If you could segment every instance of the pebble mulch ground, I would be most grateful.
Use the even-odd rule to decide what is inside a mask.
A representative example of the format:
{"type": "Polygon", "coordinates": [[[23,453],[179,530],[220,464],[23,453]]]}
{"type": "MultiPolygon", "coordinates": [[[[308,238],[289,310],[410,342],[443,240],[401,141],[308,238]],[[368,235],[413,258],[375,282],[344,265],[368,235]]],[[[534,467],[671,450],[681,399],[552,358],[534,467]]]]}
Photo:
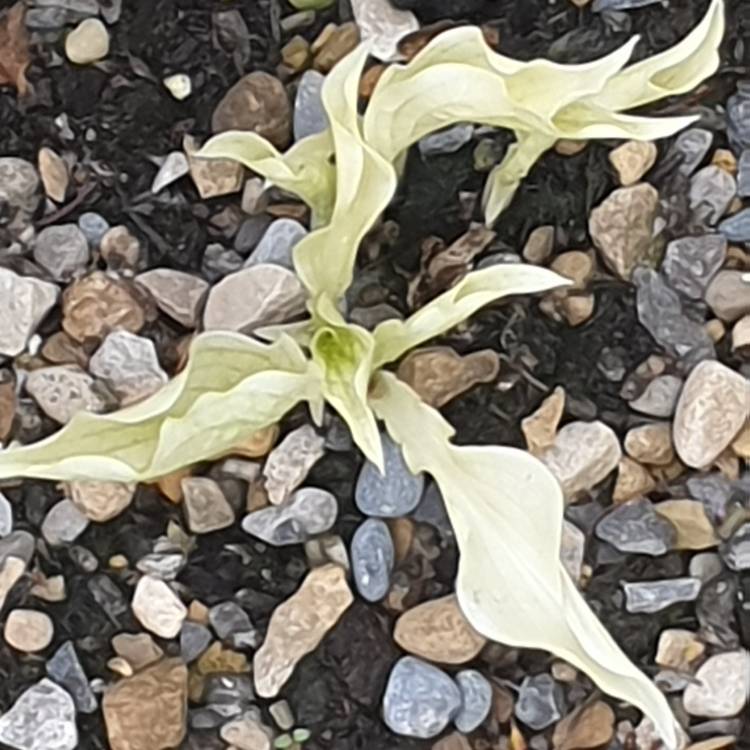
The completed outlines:
{"type": "MultiPolygon", "coordinates": [[[[470,227],[485,174],[510,142],[508,134],[459,125],[413,148],[397,199],[366,244],[349,302],[352,319],[365,326],[407,313],[435,291],[424,260],[458,243],[472,248],[466,268],[513,260],[547,265],[575,282],[567,291],[486,309],[445,339],[408,356],[397,372],[457,426],[459,442],[517,444],[539,455],[557,476],[568,498],[562,554],[566,567],[619,643],[668,696],[692,750],[750,747],[750,395],[750,5],[731,0],[718,75],[667,111],[699,113],[695,127],[659,143],[561,143],[540,161],[493,232],[470,227]]],[[[652,750],[659,745],[652,727],[634,710],[598,693],[586,676],[549,655],[488,643],[465,621],[452,592],[458,552],[441,499],[429,478],[412,476],[385,436],[386,477],[363,463],[342,423],[330,416],[320,432],[300,410],[229,457],[147,485],[5,482],[0,492],[0,746],[22,750],[269,750],[274,747],[313,750],[652,750]]],[[[30,442],[50,434],[79,410],[106,411],[152,394],[182,366],[189,337],[205,327],[239,329],[296,314],[302,302],[298,287],[278,284],[306,227],[307,209],[232,164],[201,163],[191,156],[209,133],[235,128],[256,130],[280,148],[325,126],[319,98],[323,77],[358,41],[359,31],[346,0],[324,11],[300,11],[275,0],[218,3],[207,0],[0,0],[0,443],[30,442]]],[[[414,12],[415,38],[456,20],[480,24],[499,50],[522,59],[589,60],[640,32],[639,57],[663,49],[691,29],[707,8],[704,0],[675,0],[667,6],[645,0],[399,0],[393,5],[414,12]]]]}

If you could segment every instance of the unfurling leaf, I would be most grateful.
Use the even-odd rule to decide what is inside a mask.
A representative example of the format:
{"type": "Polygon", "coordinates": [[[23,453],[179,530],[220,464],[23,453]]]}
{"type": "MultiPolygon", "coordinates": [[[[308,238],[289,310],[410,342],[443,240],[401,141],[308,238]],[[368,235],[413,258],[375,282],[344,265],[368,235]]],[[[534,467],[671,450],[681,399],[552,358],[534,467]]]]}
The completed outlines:
{"type": "Polygon", "coordinates": [[[30,63],[29,38],[24,21],[26,8],[24,3],[19,1],[9,8],[4,15],[0,17],[0,86],[9,85],[14,86],[22,97],[28,90],[28,84],[25,73],[30,63]]]}
{"type": "Polygon", "coordinates": [[[587,673],[601,689],[638,707],[653,721],[668,747],[677,747],[676,723],[665,697],[652,682],[631,663],[586,604],[559,560],[564,501],[559,484],[543,463],[524,451],[505,447],[458,447],[449,442],[455,431],[437,411],[421,402],[414,392],[389,373],[381,373],[374,379],[370,403],[394,440],[401,445],[407,465],[413,473],[428,472],[433,476],[442,494],[457,540],[460,556],[456,591],[462,610],[475,629],[488,638],[514,647],[535,648],[550,651],[587,673]]]}
{"type": "Polygon", "coordinates": [[[319,388],[317,379],[297,345],[286,337],[269,346],[235,333],[206,333],[193,342],[188,367],[162,389],[142,402],[110,414],[101,415],[79,412],[62,430],[35,444],[0,451],[0,477],[27,476],[59,480],[150,481],[190,464],[225,454],[255,432],[277,421],[299,401],[315,398],[319,388]]]}
{"type": "Polygon", "coordinates": [[[547,269],[527,264],[500,264],[468,274],[453,287],[428,303],[405,321],[389,320],[380,323],[373,333],[375,344],[373,367],[378,368],[397,359],[407,351],[449,330],[465,320],[482,307],[507,296],[541,292],[568,285],[570,281],[547,269]]]}

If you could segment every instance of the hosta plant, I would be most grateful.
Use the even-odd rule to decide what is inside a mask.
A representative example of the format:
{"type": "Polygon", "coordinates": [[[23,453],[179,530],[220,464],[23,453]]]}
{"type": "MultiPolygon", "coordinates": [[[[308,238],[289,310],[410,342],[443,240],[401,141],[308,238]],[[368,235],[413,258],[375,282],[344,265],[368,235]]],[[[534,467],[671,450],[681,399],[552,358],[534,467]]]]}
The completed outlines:
{"type": "MultiPolygon", "coordinates": [[[[606,133],[586,113],[593,112],[609,128],[630,126],[627,134],[645,136],[636,121],[616,115],[619,110],[695,84],[713,68],[714,31],[720,3],[716,0],[690,47],[645,61],[618,74],[626,58],[622,51],[589,66],[578,66],[581,77],[569,97],[562,92],[572,86],[569,67],[543,63],[516,63],[495,55],[471,28],[442,34],[408,65],[388,70],[362,119],[357,110],[358,85],[367,56],[365,45],[352,52],[329,73],[322,92],[330,130],[302,140],[283,155],[251,133],[227,133],[212,140],[201,152],[206,156],[235,158],[306,201],[312,210],[313,229],[294,249],[294,266],[308,293],[308,319],[248,334],[233,331],[204,333],[193,339],[187,366],[159,392],[141,402],[105,416],[80,412],[57,434],[30,446],[13,446],[0,453],[0,477],[37,477],[58,480],[151,481],[189,465],[226,455],[258,431],[279,421],[294,406],[305,402],[320,425],[326,403],[344,419],[363,454],[378,467],[384,466],[378,420],[401,447],[410,470],[430,473],[442,492],[461,552],[456,590],[463,611],[476,629],[488,638],[514,646],[547,649],[583,670],[605,691],[635,705],[651,718],[668,746],[677,746],[677,726],[664,696],[626,657],[593,614],[559,562],[564,497],[556,480],[540,461],[515,447],[455,447],[452,426],[387,369],[409,350],[451,329],[482,307],[504,297],[545,291],[564,285],[566,280],[543,268],[508,263],[471,273],[405,320],[384,321],[371,332],[346,321],[343,298],[352,280],[359,241],[373,226],[395,192],[399,157],[411,142],[437,128],[461,120],[493,123],[533,133],[577,120],[577,135],[591,138],[606,133]],[[419,76],[438,70],[429,87],[419,76]],[[570,117],[560,120],[558,109],[564,104],[570,117]],[[403,121],[403,106],[414,115],[403,121]]],[[[669,123],[662,135],[686,123],[669,123]]]]}

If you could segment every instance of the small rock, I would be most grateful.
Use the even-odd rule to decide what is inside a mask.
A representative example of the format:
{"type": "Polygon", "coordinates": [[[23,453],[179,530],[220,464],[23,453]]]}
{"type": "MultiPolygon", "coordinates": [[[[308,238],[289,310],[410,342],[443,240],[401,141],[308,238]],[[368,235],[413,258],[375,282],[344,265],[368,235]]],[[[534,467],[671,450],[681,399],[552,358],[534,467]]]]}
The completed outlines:
{"type": "Polygon", "coordinates": [[[733,326],[731,339],[733,351],[743,350],[750,346],[750,315],[745,315],[733,326]]]}
{"type": "Polygon", "coordinates": [[[294,108],[294,137],[296,141],[309,136],[325,131],[329,126],[328,118],[322,103],[321,89],[325,78],[319,71],[309,70],[302,75],[298,85],[294,108]]]}
{"type": "Polygon", "coordinates": [[[38,162],[39,172],[46,195],[52,200],[58,203],[64,203],[69,181],[69,175],[67,165],[59,155],[52,149],[47,147],[42,147],[38,153],[38,162]]]}
{"type": "Polygon", "coordinates": [[[515,707],[515,716],[522,722],[530,728],[538,731],[546,728],[561,718],[560,708],[561,690],[549,674],[542,673],[525,677],[520,687],[515,707]]]}
{"type": "Polygon", "coordinates": [[[596,536],[622,552],[655,556],[664,554],[675,544],[676,532],[672,525],[656,513],[651,503],[645,499],[636,499],[617,506],[596,525],[596,536]]]}
{"type": "Polygon", "coordinates": [[[11,555],[0,556],[0,610],[2,610],[8,595],[21,578],[26,571],[28,563],[24,559],[11,555]]]}
{"type": "Polygon", "coordinates": [[[146,629],[163,638],[174,638],[179,632],[183,622],[187,615],[187,609],[170,587],[163,581],[146,574],[138,580],[133,598],[132,605],[133,612],[138,620],[146,629]]]}
{"type": "Polygon", "coordinates": [[[107,335],[102,344],[92,356],[89,363],[89,371],[106,382],[120,399],[122,405],[127,405],[144,399],[159,390],[168,380],[166,373],[161,368],[153,341],[126,331],[113,331],[107,335]]]}
{"type": "Polygon", "coordinates": [[[281,54],[282,62],[285,68],[294,73],[299,73],[309,66],[311,59],[310,44],[306,39],[298,34],[295,34],[281,49],[281,54]]]}
{"type": "Polygon", "coordinates": [[[419,23],[415,15],[409,10],[402,10],[395,7],[390,3],[382,0],[356,0],[352,4],[355,19],[360,31],[361,39],[370,45],[371,54],[379,60],[389,62],[402,59],[398,49],[398,41],[405,36],[419,29],[419,23]]]}
{"type": "Polygon", "coordinates": [[[627,457],[623,457],[620,461],[618,467],[618,474],[612,496],[613,503],[620,503],[647,494],[656,487],[656,483],[650,472],[641,464],[627,457]]]}
{"type": "Polygon", "coordinates": [[[716,165],[709,165],[698,171],[691,179],[689,194],[690,207],[696,217],[700,220],[706,221],[710,225],[715,225],[726,212],[736,195],[737,187],[734,177],[716,165]]]}
{"type": "Polygon", "coordinates": [[[166,187],[172,184],[189,173],[189,163],[185,154],[181,151],[174,151],[169,153],[164,160],[155,177],[151,186],[151,192],[157,194],[166,187]]]}
{"type": "Polygon", "coordinates": [[[149,313],[137,291],[128,281],[100,271],[96,271],[69,285],[63,294],[63,329],[75,340],[82,343],[90,339],[102,340],[110,331],[121,329],[134,333],[138,333],[150,317],[149,313]]]}
{"type": "Polygon", "coordinates": [[[750,197],[750,147],[742,151],[739,161],[737,178],[738,182],[738,195],[743,198],[747,198],[750,197]]]}
{"type": "Polygon", "coordinates": [[[141,247],[139,241],[125,225],[110,227],[100,240],[100,253],[108,268],[117,271],[122,269],[133,270],[139,265],[141,254],[141,247]]]}
{"type": "Polygon", "coordinates": [[[482,724],[489,714],[492,703],[492,686],[486,678],[479,672],[475,670],[462,670],[456,674],[455,679],[461,692],[462,702],[461,709],[454,719],[455,726],[462,733],[467,734],[475,730],[482,724]]]}
{"type": "Polygon", "coordinates": [[[136,485],[127,483],[88,481],[74,481],[67,484],[70,499],[87,518],[98,523],[104,523],[114,518],[125,510],[131,503],[135,493],[136,485]]]}
{"type": "Polygon", "coordinates": [[[708,285],[723,264],[727,254],[727,240],[722,234],[707,234],[705,235],[681,237],[670,242],[667,246],[661,269],[674,289],[692,299],[702,299],[708,285]]]}
{"type": "Polygon", "coordinates": [[[656,144],[646,141],[627,141],[610,152],[609,157],[610,162],[617,172],[620,184],[625,187],[633,185],[639,181],[651,168],[655,163],[658,153],[656,144]]]}
{"type": "Polygon", "coordinates": [[[339,25],[329,24],[316,39],[311,46],[311,50],[314,54],[313,65],[315,69],[323,73],[327,73],[342,59],[358,45],[360,39],[357,24],[350,21],[339,25]]]}
{"type": "Polygon", "coordinates": [[[718,229],[730,242],[746,242],[750,241],[750,208],[747,208],[727,218],[719,225],[718,229]]]}
{"type": "Polygon", "coordinates": [[[334,495],[328,491],[316,488],[302,488],[293,493],[289,500],[277,506],[272,506],[255,511],[246,516],[242,523],[243,530],[275,546],[280,546],[303,543],[310,537],[327,531],[334,525],[338,512],[338,504],[334,495]]]}
{"type": "Polygon", "coordinates": [[[399,378],[410,385],[427,404],[439,408],[477,384],[491,382],[497,377],[499,370],[499,359],[493,350],[483,350],[460,356],[450,347],[430,347],[412,351],[400,362],[397,373],[399,378]]]}
{"type": "MultiPolygon", "coordinates": [[[[24,351],[30,338],[57,300],[60,291],[55,285],[33,278],[22,277],[7,269],[0,267],[0,319],[3,323],[0,327],[0,356],[14,357],[24,351]]],[[[0,162],[0,186],[2,185],[2,166],[0,162]]],[[[3,187],[0,188],[0,203],[3,197],[3,187]]]]}
{"type": "Polygon", "coordinates": [[[250,712],[223,725],[220,730],[220,735],[223,740],[237,750],[271,750],[273,737],[272,733],[257,719],[250,712]]]}
{"type": "Polygon", "coordinates": [[[716,316],[726,322],[732,322],[749,313],[750,313],[750,282],[745,278],[746,274],[740,271],[726,270],[718,273],[707,288],[704,299],[716,316]]]}
{"type": "Polygon", "coordinates": [[[28,609],[14,609],[9,613],[5,622],[3,634],[5,641],[16,650],[26,653],[35,653],[43,650],[51,643],[54,633],[54,627],[52,621],[48,615],[39,611],[28,609]]]}
{"type": "Polygon", "coordinates": [[[203,256],[201,266],[201,273],[204,278],[213,283],[241,269],[244,262],[243,256],[233,250],[224,248],[220,243],[213,243],[206,246],[203,256]]]}
{"type": "Polygon", "coordinates": [[[395,559],[395,552],[392,538],[386,524],[381,520],[370,518],[362,523],[355,532],[351,544],[351,564],[356,587],[361,596],[368,601],[374,602],[383,598],[389,590],[390,578],[395,559]]]}
{"type": "Polygon", "coordinates": [[[730,444],[750,415],[750,388],[744,377],[717,361],[706,361],[700,363],[691,371],[678,401],[673,427],[673,439],[678,455],[686,465],[696,468],[702,468],[711,464],[730,444]]]}
{"type": "Polygon", "coordinates": [[[691,128],[680,133],[671,149],[683,158],[679,168],[680,173],[689,177],[706,157],[713,142],[713,132],[700,128],[691,128]]]}
{"type": "Polygon", "coordinates": [[[586,538],[584,533],[572,523],[564,519],[563,523],[560,554],[560,558],[564,568],[575,583],[580,582],[583,564],[586,538]]]}
{"type": "Polygon", "coordinates": [[[23,692],[8,711],[0,717],[0,742],[18,750],[75,750],[78,746],[78,737],[75,706],[71,696],[62,688],[50,680],[44,678],[23,692]]]}
{"type": "MultiPolygon", "coordinates": [[[[40,201],[41,197],[39,189],[40,183],[39,177],[33,165],[22,159],[14,157],[0,157],[0,202],[9,208],[9,220],[8,227],[13,235],[17,235],[26,228],[40,201]]],[[[0,300],[5,298],[4,293],[0,295],[0,300]]]]}
{"type": "Polygon", "coordinates": [[[88,242],[85,236],[76,224],[71,223],[46,227],[38,234],[34,246],[34,260],[47,271],[55,279],[61,281],[67,281],[84,270],[88,263],[90,256],[88,242]]]}
{"type": "Polygon", "coordinates": [[[48,543],[54,546],[71,543],[81,535],[89,525],[89,521],[70,500],[62,500],[54,505],[46,515],[41,527],[42,535],[48,543]]]}
{"type": "Polygon", "coordinates": [[[87,677],[79,660],[72,641],[65,641],[46,664],[48,675],[57,683],[63,687],[71,694],[77,710],[81,713],[90,714],[97,710],[98,705],[97,700],[91,688],[87,677]]]}
{"type": "Polygon", "coordinates": [[[534,455],[538,455],[553,445],[560,420],[563,414],[565,403],[565,391],[561,386],[557,386],[553,391],[541,404],[534,413],[524,418],[521,422],[521,428],[529,451],[534,455]]]}
{"type": "Polygon", "coordinates": [[[674,459],[674,452],[672,444],[670,423],[662,422],[642,425],[630,429],[626,435],[624,443],[625,450],[630,457],[641,463],[660,466],[670,465],[674,459]]]}
{"type": "Polygon", "coordinates": [[[175,73],[164,78],[162,81],[165,87],[176,100],[181,101],[185,100],[192,92],[192,83],[191,79],[187,74],[181,73],[175,73]]]}
{"type": "Polygon", "coordinates": [[[750,570],[750,523],[745,523],[737,529],[730,539],[722,546],[722,557],[729,568],[737,572],[750,570]]]}
{"type": "Polygon", "coordinates": [[[192,136],[186,135],[183,139],[183,149],[188,161],[190,176],[201,198],[205,200],[239,192],[242,188],[244,176],[244,166],[235,160],[206,158],[196,156],[199,149],[196,141],[192,136]]]}
{"type": "Polygon", "coordinates": [[[432,133],[420,139],[417,144],[421,155],[426,157],[437,155],[454,153],[470,142],[473,136],[474,128],[473,124],[460,123],[432,133]]]}
{"type": "Polygon", "coordinates": [[[353,601],[344,570],[337,565],[326,565],[310,571],[298,591],[276,608],[271,616],[265,640],[254,656],[254,678],[257,694],[265,698],[275,697],[291,675],[298,662],[307,654],[312,652],[353,601]]]}
{"type": "Polygon", "coordinates": [[[689,575],[699,579],[704,583],[709,581],[719,575],[723,569],[721,559],[717,553],[700,553],[693,556],[690,561],[689,568],[689,575]]]}
{"type": "Polygon", "coordinates": [[[98,413],[105,411],[111,403],[96,391],[94,379],[76,365],[62,365],[42,368],[30,372],[26,380],[26,390],[49,417],[61,424],[67,424],[78,411],[98,413]]]}
{"type": "Polygon", "coordinates": [[[615,190],[596,208],[592,211],[589,222],[589,230],[594,243],[601,253],[605,264],[622,279],[629,280],[635,267],[640,263],[646,263],[654,260],[654,225],[659,205],[659,195],[656,189],[645,182],[629,187],[625,187],[615,190]]]}
{"type": "Polygon", "coordinates": [[[209,611],[209,621],[215,633],[222,641],[230,643],[234,649],[257,647],[257,633],[248,615],[236,602],[226,601],[213,606],[209,611]]]}
{"type": "Polygon", "coordinates": [[[705,644],[700,641],[694,632],[682,629],[669,628],[662,631],[659,637],[655,662],[660,666],[682,672],[690,673],[694,664],[702,657],[706,649],[705,644]]]}
{"type": "Polygon", "coordinates": [[[285,88],[279,80],[266,72],[255,71],[244,76],[229,89],[214,110],[212,117],[212,129],[215,134],[231,130],[253,131],[270,141],[277,149],[283,149],[289,144],[291,128],[291,109],[285,88]]]}
{"type": "Polygon", "coordinates": [[[271,503],[278,505],[286,500],[297,487],[304,481],[314,464],[323,456],[325,439],[317,434],[313,426],[305,425],[290,432],[269,454],[263,469],[266,490],[271,503]]]}
{"type": "Polygon", "coordinates": [[[103,714],[111,750],[167,750],[179,746],[186,733],[187,715],[188,670],[180,659],[165,659],[143,671],[118,682],[105,693],[102,703],[103,714]]]}
{"type": "Polygon", "coordinates": [[[68,59],[75,64],[84,65],[100,61],[108,55],[110,42],[109,33],[106,27],[100,20],[93,18],[87,18],[79,23],[77,27],[66,36],[65,43],[65,52],[68,59]]]}
{"type": "Polygon", "coordinates": [[[293,255],[293,250],[297,243],[308,234],[304,226],[294,219],[282,218],[274,221],[269,225],[262,237],[244,265],[248,267],[258,264],[276,264],[294,272],[293,255]]]}
{"type": "Polygon", "coordinates": [[[264,263],[252,266],[227,276],[210,289],[203,316],[205,330],[230,330],[248,333],[261,326],[285,322],[303,313],[305,309],[306,293],[299,279],[290,271],[277,265],[264,263]]]}
{"type": "Polygon", "coordinates": [[[150,293],[159,309],[174,320],[189,329],[197,328],[200,318],[200,313],[209,285],[204,279],[181,271],[165,268],[156,268],[148,271],[136,277],[136,281],[150,293]]]}
{"type": "Polygon", "coordinates": [[[688,685],[683,696],[683,705],[689,715],[709,718],[724,718],[738,715],[746,706],[750,697],[750,652],[742,650],[713,655],[699,668],[695,676],[696,682],[688,685]]]}
{"type": "Polygon", "coordinates": [[[642,394],[635,399],[629,402],[629,406],[634,410],[653,417],[670,418],[674,413],[683,382],[679,377],[672,375],[660,375],[650,381],[642,394]]]}
{"type": "Polygon", "coordinates": [[[660,345],[689,365],[714,356],[714,343],[703,326],[685,315],[679,295],[665,283],[664,279],[655,270],[644,268],[637,268],[633,274],[633,280],[637,287],[637,308],[639,321],[660,345]]]}
{"type": "Polygon", "coordinates": [[[0,539],[8,536],[13,531],[13,513],[11,504],[4,495],[0,491],[0,539]]]}
{"type": "Polygon", "coordinates": [[[667,500],[660,502],[654,506],[654,510],[662,517],[669,521],[676,531],[676,537],[671,548],[679,550],[701,550],[717,546],[719,541],[713,526],[706,514],[705,508],[701,502],[688,499],[667,500]]]}
{"type": "Polygon", "coordinates": [[[229,527],[235,522],[235,515],[219,484],[208,477],[187,477],[182,479],[181,485],[184,496],[184,504],[188,525],[191,532],[198,534],[205,534],[229,527]]]}
{"type": "Polygon", "coordinates": [[[660,611],[676,603],[695,601],[699,594],[702,582],[698,578],[686,577],[672,579],[637,582],[623,582],[623,587],[626,599],[626,610],[631,613],[652,613],[660,611]]]}
{"type": "Polygon", "coordinates": [[[99,214],[95,212],[85,212],[78,217],[78,226],[85,236],[91,248],[96,248],[100,245],[101,240],[110,227],[109,223],[99,214]]]}
{"type": "Polygon", "coordinates": [[[750,127],[748,123],[750,115],[750,89],[746,81],[738,81],[737,90],[727,101],[728,132],[730,144],[739,151],[750,147],[750,127]]]}
{"type": "Polygon", "coordinates": [[[584,703],[559,721],[555,728],[552,740],[555,750],[587,750],[591,748],[608,747],[614,735],[615,714],[611,707],[600,699],[591,703],[584,703]]]}
{"type": "Polygon", "coordinates": [[[522,256],[527,262],[539,265],[544,264],[550,257],[554,249],[555,237],[555,227],[552,225],[543,225],[534,228],[530,233],[524,245],[522,252],[522,256]]]}
{"type": "Polygon", "coordinates": [[[600,421],[588,422],[579,421],[568,424],[558,432],[552,445],[540,455],[541,459],[558,479],[566,496],[571,499],[578,493],[592,488],[606,477],[618,464],[622,455],[619,441],[615,433],[606,425],[600,421]]]}
{"type": "Polygon", "coordinates": [[[204,653],[213,640],[213,636],[210,630],[204,625],[197,623],[186,621],[183,624],[180,634],[180,655],[185,663],[191,663],[204,653]]]}
{"type": "Polygon", "coordinates": [[[127,662],[131,668],[132,672],[136,672],[160,660],[164,654],[163,650],[158,646],[150,635],[146,633],[131,634],[127,633],[120,633],[112,638],[112,647],[116,654],[127,662]]]}
{"type": "Polygon", "coordinates": [[[462,613],[455,595],[449,595],[437,599],[426,601],[407,611],[397,619],[393,635],[395,642],[407,652],[432,662],[447,664],[463,664],[476,658],[486,643],[486,639],[476,632],[462,613]]]}
{"type": "Polygon", "coordinates": [[[400,735],[425,739],[435,737],[445,729],[450,721],[458,715],[461,709],[461,693],[455,682],[441,670],[434,666],[410,656],[404,656],[394,666],[389,677],[383,700],[383,719],[390,730],[400,735]]]}

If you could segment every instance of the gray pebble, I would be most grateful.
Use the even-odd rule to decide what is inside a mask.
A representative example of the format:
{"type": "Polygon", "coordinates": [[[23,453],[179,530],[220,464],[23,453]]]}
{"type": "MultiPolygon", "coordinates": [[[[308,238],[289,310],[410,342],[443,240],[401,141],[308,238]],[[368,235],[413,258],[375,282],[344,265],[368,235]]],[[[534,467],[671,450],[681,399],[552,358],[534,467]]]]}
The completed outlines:
{"type": "Polygon", "coordinates": [[[704,552],[696,554],[690,559],[688,571],[690,576],[700,579],[704,583],[718,576],[723,570],[721,559],[718,554],[711,552],[704,552]]]}
{"type": "Polygon", "coordinates": [[[209,611],[209,621],[216,634],[220,639],[229,643],[236,649],[258,647],[258,634],[246,612],[236,602],[226,601],[212,607],[209,611]]]}
{"type": "Polygon", "coordinates": [[[206,650],[213,640],[213,637],[209,629],[203,625],[189,621],[185,621],[182,626],[180,633],[180,654],[185,663],[190,663],[196,659],[206,650]]]}
{"type": "Polygon", "coordinates": [[[394,545],[387,525],[379,519],[367,519],[356,529],[351,544],[351,561],[354,578],[357,589],[363,598],[372,602],[382,599],[388,591],[395,557],[394,545]]]}
{"type": "MultiPolygon", "coordinates": [[[[16,231],[21,231],[29,222],[41,199],[40,180],[35,167],[30,163],[22,159],[14,157],[0,157],[0,204],[6,204],[10,211],[10,228],[16,231]]],[[[25,20],[28,24],[28,12],[25,20]]]]}
{"type": "Polygon", "coordinates": [[[721,552],[723,558],[728,567],[737,572],[750,570],[750,523],[746,523],[742,525],[722,547],[721,552]]]}
{"type": "Polygon", "coordinates": [[[492,703],[492,687],[488,680],[477,670],[468,669],[457,672],[455,679],[462,694],[462,708],[454,720],[455,727],[462,733],[467,734],[475,730],[482,724],[489,714],[492,703]]]}
{"type": "Polygon", "coordinates": [[[244,261],[243,257],[233,250],[227,249],[222,245],[218,243],[212,243],[207,246],[203,255],[201,269],[201,275],[209,282],[214,283],[231,273],[233,273],[241,269],[244,261]]]}
{"type": "Polygon", "coordinates": [[[303,543],[311,536],[326,532],[334,525],[338,512],[338,504],[334,495],[326,490],[315,488],[303,488],[294,492],[290,499],[281,505],[269,506],[249,514],[242,521],[242,530],[275,546],[280,546],[303,543]]]}
{"type": "Polygon", "coordinates": [[[129,605],[119,588],[107,575],[99,574],[90,579],[87,583],[87,588],[98,605],[114,623],[118,623],[121,616],[130,609],[129,605]]]}
{"type": "Polygon", "coordinates": [[[737,92],[727,100],[727,131],[730,143],[736,152],[750,148],[750,81],[740,81],[737,85],[737,92]]]}
{"type": "Polygon", "coordinates": [[[257,214],[244,220],[237,233],[234,240],[234,249],[240,254],[245,256],[256,247],[272,222],[271,217],[265,214],[257,214]]]}
{"type": "Polygon", "coordinates": [[[671,151],[678,153],[682,158],[682,162],[679,168],[680,173],[689,177],[706,157],[713,142],[713,133],[707,129],[699,128],[691,128],[680,133],[677,137],[671,151]]]}
{"type": "Polygon", "coordinates": [[[690,207],[695,217],[714,226],[726,212],[735,196],[737,191],[737,185],[733,176],[716,165],[710,165],[701,169],[692,177],[689,192],[690,207]]]}
{"type": "Polygon", "coordinates": [[[560,719],[562,715],[560,706],[561,700],[561,689],[549,674],[544,673],[525,677],[520,687],[515,707],[515,715],[519,720],[532,729],[537,730],[544,729],[560,719]]]}
{"type": "Polygon", "coordinates": [[[651,269],[639,267],[633,273],[633,280],[637,288],[637,311],[640,322],[660,345],[689,365],[693,365],[704,359],[714,358],[715,354],[713,342],[703,326],[687,317],[684,313],[680,299],[677,293],[669,287],[658,273],[651,269]]]}
{"type": "Polygon", "coordinates": [[[723,221],[722,221],[718,228],[721,233],[725,235],[728,240],[732,242],[746,242],[750,241],[750,208],[746,208],[723,221]]]}
{"type": "Polygon", "coordinates": [[[34,260],[56,280],[61,281],[68,281],[85,269],[90,259],[89,245],[85,235],[75,223],[47,227],[41,230],[36,239],[33,252],[34,260]]]}
{"type": "Polygon", "coordinates": [[[83,233],[92,248],[98,248],[103,237],[110,228],[110,223],[99,214],[94,212],[84,212],[78,219],[78,227],[83,233]]]}
{"type": "Polygon", "coordinates": [[[89,524],[89,519],[69,500],[65,499],[53,505],[45,517],[41,527],[42,535],[48,543],[54,546],[72,543],[85,531],[89,524]]]}
{"type": "Polygon", "coordinates": [[[618,505],[597,524],[596,536],[614,547],[621,552],[656,556],[664,554],[672,547],[676,538],[676,532],[671,523],[655,512],[651,502],[646,499],[638,499],[618,505]]]}
{"type": "Polygon", "coordinates": [[[710,520],[714,523],[720,523],[724,520],[726,505],[733,491],[732,485],[728,479],[720,473],[716,473],[693,477],[687,479],[687,486],[690,497],[701,501],[710,520]]]}
{"type": "Polygon", "coordinates": [[[87,677],[80,662],[72,641],[65,641],[46,664],[48,675],[56,682],[66,689],[71,695],[78,711],[87,714],[93,713],[98,707],[97,700],[91,688],[87,677]]]}
{"type": "Polygon", "coordinates": [[[23,692],[13,705],[0,719],[0,742],[10,746],[16,750],[75,750],[78,745],[78,734],[76,724],[76,712],[74,703],[69,693],[46,677],[23,692]]]}
{"type": "Polygon", "coordinates": [[[0,539],[0,567],[8,557],[15,557],[23,560],[26,564],[30,563],[34,553],[36,543],[33,535],[26,531],[14,531],[0,539]]]}
{"type": "Polygon", "coordinates": [[[439,734],[447,727],[448,723],[458,715],[461,707],[461,694],[457,685],[445,672],[434,666],[411,656],[401,657],[394,666],[389,677],[383,701],[383,714],[384,720],[389,729],[399,735],[427,739],[432,738],[439,734]]]}
{"type": "Polygon", "coordinates": [[[683,382],[679,377],[667,374],[658,376],[650,381],[643,393],[628,404],[634,410],[650,416],[665,418],[673,416],[679,395],[682,388],[683,382]]]}
{"type": "Polygon", "coordinates": [[[365,462],[358,477],[355,490],[355,501],[360,511],[366,515],[384,517],[401,517],[411,512],[418,506],[424,487],[424,478],[422,474],[416,475],[412,474],[405,463],[401,449],[387,434],[382,434],[381,439],[384,458],[385,474],[381,475],[377,467],[369,461],[365,462]]]}
{"type": "Polygon", "coordinates": [[[742,153],[738,162],[738,171],[737,175],[738,187],[738,195],[743,198],[747,198],[750,197],[750,148],[746,148],[742,153]]]}
{"type": "Polygon", "coordinates": [[[0,538],[7,537],[12,532],[13,526],[13,517],[12,506],[5,496],[0,491],[0,538]]]}
{"type": "Polygon", "coordinates": [[[251,676],[241,674],[218,674],[206,677],[203,699],[206,705],[221,715],[227,718],[238,715],[249,708],[255,699],[253,683],[251,676]]]}
{"type": "Polygon", "coordinates": [[[693,299],[701,299],[710,281],[722,266],[726,256],[727,239],[719,233],[692,237],[684,237],[674,240],[668,244],[662,266],[662,270],[672,288],[693,299]]]}
{"type": "Polygon", "coordinates": [[[293,249],[300,240],[308,234],[304,226],[294,219],[280,218],[272,222],[243,266],[247,267],[259,263],[269,263],[279,265],[293,271],[293,249]]]}
{"type": "Polygon", "coordinates": [[[180,551],[166,551],[164,552],[156,552],[145,555],[136,562],[136,569],[143,573],[160,579],[164,581],[173,581],[185,565],[187,560],[185,553],[180,551]]]}
{"type": "Polygon", "coordinates": [[[418,145],[421,155],[425,157],[435,155],[454,153],[468,143],[473,138],[474,126],[471,124],[459,123],[424,137],[418,141],[418,145]]]}
{"type": "Polygon", "coordinates": [[[327,129],[329,125],[327,116],[323,107],[321,92],[325,76],[317,71],[308,70],[301,76],[295,98],[293,122],[294,137],[297,142],[307,136],[322,132],[327,129]]]}
{"type": "Polygon", "coordinates": [[[625,608],[629,613],[652,613],[660,611],[676,603],[693,601],[698,597],[702,583],[698,578],[683,577],[671,579],[639,582],[622,582],[626,598],[625,608]]]}

